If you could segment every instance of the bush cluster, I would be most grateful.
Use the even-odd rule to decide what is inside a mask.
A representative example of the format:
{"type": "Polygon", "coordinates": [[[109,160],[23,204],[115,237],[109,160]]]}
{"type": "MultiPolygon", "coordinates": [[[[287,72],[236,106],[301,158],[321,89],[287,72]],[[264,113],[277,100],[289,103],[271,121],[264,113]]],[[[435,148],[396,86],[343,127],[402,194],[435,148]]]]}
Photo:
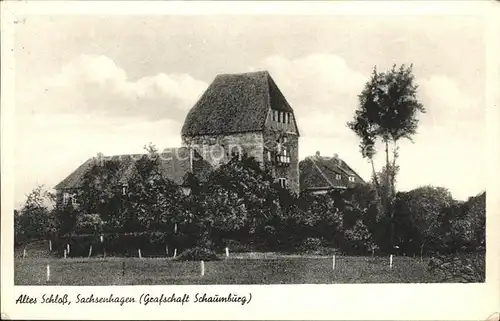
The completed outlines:
{"type": "Polygon", "coordinates": [[[204,248],[221,253],[226,245],[233,252],[255,251],[329,253],[336,251],[358,255],[389,253],[412,255],[449,254],[475,251],[485,244],[485,192],[464,202],[455,201],[445,188],[426,186],[395,195],[394,217],[388,217],[381,211],[375,189],[369,184],[359,185],[352,189],[319,195],[304,194],[297,197],[273,183],[271,175],[253,159],[245,158],[241,161],[233,161],[214,170],[203,182],[194,176],[187,177],[192,193],[184,196],[176,185],[154,172],[154,164],[144,163],[139,174],[130,179],[128,194],[114,188],[112,180],[106,185],[101,172],[113,164],[96,169],[85,181],[87,185],[81,193],[80,206],[76,208],[69,206],[56,206],[53,211],[44,206],[42,189],[35,190],[21,210],[15,213],[16,244],[34,238],[52,238],[59,255],[68,243],[71,247],[70,256],[86,256],[92,244],[94,255],[136,255],[139,248],[144,256],[171,255],[176,247],[179,254],[193,247],[198,254],[204,248]],[[394,239],[389,239],[391,224],[395,228],[394,239]]]}

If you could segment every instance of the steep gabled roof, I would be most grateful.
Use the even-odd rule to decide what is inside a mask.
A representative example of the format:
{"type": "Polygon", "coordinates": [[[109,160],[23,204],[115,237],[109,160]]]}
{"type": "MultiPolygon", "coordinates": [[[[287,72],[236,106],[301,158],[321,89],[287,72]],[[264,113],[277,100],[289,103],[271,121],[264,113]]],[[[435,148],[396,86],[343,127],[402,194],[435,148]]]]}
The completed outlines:
{"type": "Polygon", "coordinates": [[[324,157],[317,155],[308,157],[299,163],[300,175],[300,186],[301,190],[343,189],[349,188],[358,183],[364,183],[363,179],[344,162],[344,161],[337,157],[324,157]],[[348,177],[350,176],[354,176],[355,182],[349,182],[348,177]],[[341,180],[337,179],[337,174],[341,175],[341,180]]]}
{"type": "MultiPolygon", "coordinates": [[[[170,149],[166,152],[160,154],[160,168],[165,177],[179,185],[183,184],[187,173],[191,171],[191,167],[190,150],[184,146],[180,148],[174,148],[170,149]]],[[[117,160],[119,165],[116,178],[119,183],[124,184],[135,174],[135,162],[147,154],[132,154],[130,155],[119,155],[104,157],[107,160],[117,160]]],[[[78,167],[75,171],[54,187],[57,190],[81,188],[84,176],[99,161],[95,158],[91,158],[78,167]]],[[[194,158],[202,159],[200,155],[193,155],[194,158]]]]}
{"type": "Polygon", "coordinates": [[[263,130],[269,108],[293,113],[293,110],[267,71],[259,71],[250,73],[236,74],[224,74],[216,76],[214,80],[188,114],[186,118],[181,132],[182,136],[193,136],[211,134],[222,134],[257,131],[263,130]]]}

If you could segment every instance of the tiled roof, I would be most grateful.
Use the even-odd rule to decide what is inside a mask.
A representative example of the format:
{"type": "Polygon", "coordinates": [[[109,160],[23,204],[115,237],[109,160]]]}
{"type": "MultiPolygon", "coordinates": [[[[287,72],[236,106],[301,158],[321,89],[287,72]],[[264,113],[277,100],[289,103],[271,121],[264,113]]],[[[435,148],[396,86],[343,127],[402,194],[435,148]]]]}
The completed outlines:
{"type": "Polygon", "coordinates": [[[337,157],[324,157],[318,155],[307,157],[299,163],[300,177],[300,186],[301,190],[339,189],[346,189],[351,187],[358,183],[364,183],[363,179],[342,160],[337,157]],[[355,181],[350,183],[349,176],[353,176],[355,181]],[[340,174],[340,180],[338,177],[340,174]]]}
{"type": "Polygon", "coordinates": [[[181,132],[182,136],[191,136],[217,134],[226,134],[244,132],[259,131],[263,129],[270,108],[293,113],[293,110],[267,71],[254,72],[238,74],[225,74],[217,76],[188,114],[181,132]]]}
{"type": "MultiPolygon", "coordinates": [[[[187,173],[191,171],[191,159],[190,150],[185,147],[168,149],[168,152],[159,153],[160,159],[160,167],[165,177],[179,185],[183,184],[187,173]]],[[[105,156],[102,158],[109,160],[118,160],[119,166],[116,179],[120,183],[126,183],[136,170],[135,166],[135,162],[147,154],[132,154],[126,155],[105,156]]],[[[56,190],[65,189],[72,189],[81,187],[82,182],[85,175],[100,160],[94,157],[88,160],[78,167],[75,171],[54,187],[56,190]]],[[[193,159],[202,159],[199,155],[192,154],[193,159]]]]}

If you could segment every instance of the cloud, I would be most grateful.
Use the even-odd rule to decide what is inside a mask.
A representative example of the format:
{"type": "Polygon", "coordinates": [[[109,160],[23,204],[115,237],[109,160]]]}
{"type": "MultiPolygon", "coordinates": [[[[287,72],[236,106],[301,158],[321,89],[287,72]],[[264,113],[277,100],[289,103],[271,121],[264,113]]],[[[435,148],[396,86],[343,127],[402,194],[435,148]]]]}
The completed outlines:
{"type": "Polygon", "coordinates": [[[366,80],[366,76],[349,66],[343,58],[334,54],[316,53],[294,59],[289,59],[283,56],[277,55],[270,56],[262,60],[254,69],[264,69],[268,70],[296,113],[299,127],[303,136],[345,136],[346,123],[351,117],[353,112],[357,105],[357,96],[362,89],[366,80]]]}
{"type": "Polygon", "coordinates": [[[473,120],[479,122],[484,121],[485,114],[483,97],[473,95],[464,88],[460,88],[458,84],[454,79],[447,76],[438,74],[427,77],[418,82],[420,86],[419,91],[421,100],[426,108],[427,112],[423,120],[426,127],[432,127],[439,131],[445,129],[450,134],[460,134],[464,127],[473,120]]]}
{"type": "Polygon", "coordinates": [[[106,56],[82,55],[64,65],[58,74],[45,78],[37,89],[37,94],[31,96],[31,101],[26,101],[28,107],[31,112],[47,112],[63,114],[97,114],[115,117],[137,117],[151,119],[170,119],[181,120],[207,86],[205,82],[196,79],[187,74],[181,73],[168,74],[162,73],[133,80],[129,79],[125,70],[116,65],[114,61],[106,56]]]}

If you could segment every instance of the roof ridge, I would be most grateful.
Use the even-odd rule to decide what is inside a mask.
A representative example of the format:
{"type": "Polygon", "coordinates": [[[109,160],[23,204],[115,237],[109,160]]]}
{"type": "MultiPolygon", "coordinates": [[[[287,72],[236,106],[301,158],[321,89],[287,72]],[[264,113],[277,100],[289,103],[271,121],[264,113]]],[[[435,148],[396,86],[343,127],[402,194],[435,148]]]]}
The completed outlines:
{"type": "Polygon", "coordinates": [[[321,169],[320,169],[315,160],[313,156],[311,159],[311,160],[314,166],[320,174],[325,181],[332,187],[335,187],[335,185],[329,180],[321,169]]]}

